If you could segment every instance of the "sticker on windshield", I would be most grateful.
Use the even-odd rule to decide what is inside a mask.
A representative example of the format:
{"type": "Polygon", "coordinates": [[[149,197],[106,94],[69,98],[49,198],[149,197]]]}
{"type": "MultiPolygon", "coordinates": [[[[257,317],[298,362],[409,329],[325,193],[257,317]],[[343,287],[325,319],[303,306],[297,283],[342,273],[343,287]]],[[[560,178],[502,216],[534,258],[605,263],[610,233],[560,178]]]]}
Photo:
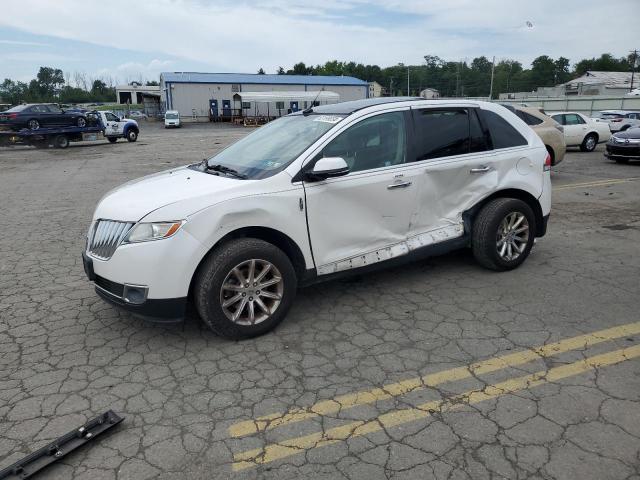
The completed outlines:
{"type": "Polygon", "coordinates": [[[344,117],[338,116],[325,115],[321,115],[314,119],[314,121],[334,124],[339,122],[344,117]]]}

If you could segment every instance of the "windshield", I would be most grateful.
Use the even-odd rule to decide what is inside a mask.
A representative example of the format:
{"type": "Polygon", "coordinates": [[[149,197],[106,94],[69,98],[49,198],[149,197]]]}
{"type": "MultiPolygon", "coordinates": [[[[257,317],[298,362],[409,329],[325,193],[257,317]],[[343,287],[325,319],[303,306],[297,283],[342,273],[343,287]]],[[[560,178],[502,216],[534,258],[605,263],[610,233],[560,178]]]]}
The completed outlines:
{"type": "Polygon", "coordinates": [[[227,148],[207,161],[209,166],[220,165],[233,169],[249,178],[256,179],[264,178],[272,175],[283,169],[325,133],[345,117],[344,115],[325,115],[313,114],[305,116],[298,114],[280,118],[260,128],[227,148]]]}
{"type": "Polygon", "coordinates": [[[165,119],[178,119],[179,115],[176,113],[166,113],[165,115],[165,119]]]}

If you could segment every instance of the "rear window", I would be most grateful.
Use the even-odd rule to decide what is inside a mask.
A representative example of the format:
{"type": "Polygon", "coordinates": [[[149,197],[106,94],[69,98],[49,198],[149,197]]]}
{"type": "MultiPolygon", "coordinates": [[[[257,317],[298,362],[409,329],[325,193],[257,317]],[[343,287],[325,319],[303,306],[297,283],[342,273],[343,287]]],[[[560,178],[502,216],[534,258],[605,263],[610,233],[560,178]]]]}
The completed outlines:
{"type": "Polygon", "coordinates": [[[28,107],[28,105],[19,105],[6,110],[7,113],[14,112],[20,112],[26,110],[28,107]]]}
{"type": "Polygon", "coordinates": [[[538,125],[544,122],[543,121],[543,120],[535,116],[523,111],[518,110],[516,113],[527,125],[538,125]]]}
{"type": "Polygon", "coordinates": [[[487,149],[485,138],[475,114],[472,110],[462,109],[421,109],[412,111],[416,130],[417,156],[416,161],[465,154],[472,152],[483,151],[487,149]]]}
{"type": "Polygon", "coordinates": [[[485,110],[481,110],[484,121],[490,133],[494,149],[508,148],[518,146],[527,145],[526,139],[508,122],[499,115],[491,111],[485,110]]]}

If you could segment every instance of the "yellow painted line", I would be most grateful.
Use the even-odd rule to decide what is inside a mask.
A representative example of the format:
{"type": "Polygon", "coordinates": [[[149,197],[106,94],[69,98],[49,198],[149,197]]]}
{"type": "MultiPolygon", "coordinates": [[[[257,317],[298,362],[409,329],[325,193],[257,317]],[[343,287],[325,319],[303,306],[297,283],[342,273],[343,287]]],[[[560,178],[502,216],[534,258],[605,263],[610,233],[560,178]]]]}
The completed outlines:
{"type": "Polygon", "coordinates": [[[475,375],[487,374],[509,367],[518,366],[542,358],[586,347],[610,340],[640,333],[640,321],[582,335],[526,350],[488,359],[466,366],[458,367],[439,372],[405,380],[369,390],[339,396],[334,399],[320,401],[305,409],[293,409],[285,413],[276,413],[237,423],[229,426],[229,434],[234,437],[241,437],[318,416],[334,414],[339,411],[379,401],[440,384],[469,378],[475,375]]]}
{"type": "Polygon", "coordinates": [[[635,358],[640,357],[640,344],[635,346],[593,356],[568,364],[490,385],[481,390],[471,390],[447,400],[430,401],[413,408],[392,411],[381,415],[370,421],[358,421],[309,435],[285,440],[277,444],[271,444],[261,448],[243,452],[234,455],[233,471],[237,471],[289,457],[305,450],[326,446],[355,437],[394,427],[430,416],[432,412],[444,413],[465,406],[496,398],[506,394],[535,387],[587,372],[594,369],[611,365],[635,358]]]}
{"type": "Polygon", "coordinates": [[[588,182],[561,185],[552,189],[554,190],[561,190],[577,188],[598,187],[602,186],[606,186],[640,180],[640,177],[629,177],[631,178],[617,179],[613,179],[599,180],[588,182]]]}

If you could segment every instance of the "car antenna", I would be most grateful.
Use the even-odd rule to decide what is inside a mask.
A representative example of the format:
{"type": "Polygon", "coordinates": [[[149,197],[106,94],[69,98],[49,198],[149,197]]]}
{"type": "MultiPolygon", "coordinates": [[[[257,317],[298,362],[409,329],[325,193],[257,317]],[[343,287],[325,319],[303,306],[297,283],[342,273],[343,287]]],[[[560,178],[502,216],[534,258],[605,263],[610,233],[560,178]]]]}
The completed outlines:
{"type": "Polygon", "coordinates": [[[303,115],[305,115],[305,116],[313,112],[313,107],[316,101],[324,89],[324,87],[320,89],[320,90],[314,99],[309,107],[303,110],[303,115]]]}

